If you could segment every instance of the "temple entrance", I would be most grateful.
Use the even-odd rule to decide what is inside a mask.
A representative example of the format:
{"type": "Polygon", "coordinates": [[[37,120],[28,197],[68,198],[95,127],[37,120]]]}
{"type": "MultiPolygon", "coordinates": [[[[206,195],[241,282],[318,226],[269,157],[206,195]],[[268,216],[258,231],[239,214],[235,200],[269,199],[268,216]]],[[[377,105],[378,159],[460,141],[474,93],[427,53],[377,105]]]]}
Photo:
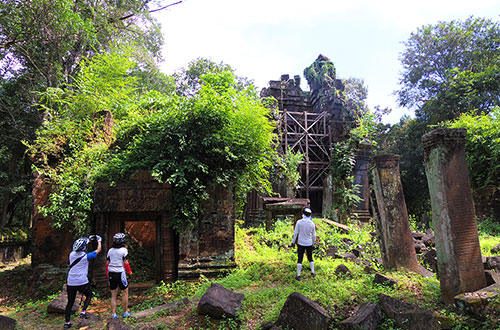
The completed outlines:
{"type": "Polygon", "coordinates": [[[127,246],[129,253],[128,259],[134,270],[133,273],[135,282],[146,283],[152,282],[155,283],[159,282],[159,276],[157,264],[159,261],[157,254],[158,249],[157,238],[157,222],[148,220],[138,220],[136,221],[125,221],[124,226],[124,232],[127,238],[127,246]],[[154,272],[150,271],[155,268],[154,272]]]}
{"type": "MultiPolygon", "coordinates": [[[[161,215],[155,212],[120,212],[109,214],[108,227],[108,239],[111,244],[113,235],[118,232],[123,232],[126,236],[126,246],[129,252],[128,258],[133,272],[133,277],[132,286],[145,286],[157,284],[162,280],[162,267],[161,252],[162,248],[161,223],[161,215]]],[[[168,243],[173,244],[173,236],[167,233],[166,238],[172,237],[168,243]]],[[[164,265],[168,268],[174,269],[174,265],[164,265]]]]}

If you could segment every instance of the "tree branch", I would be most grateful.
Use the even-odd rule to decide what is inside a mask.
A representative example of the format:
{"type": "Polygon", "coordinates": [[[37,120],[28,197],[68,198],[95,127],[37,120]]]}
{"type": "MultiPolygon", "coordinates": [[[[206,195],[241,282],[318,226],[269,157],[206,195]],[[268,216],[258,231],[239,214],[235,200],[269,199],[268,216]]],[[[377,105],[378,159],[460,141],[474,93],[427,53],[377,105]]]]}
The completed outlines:
{"type": "MultiPolygon", "coordinates": [[[[183,0],[181,0],[174,3],[169,4],[163,7],[155,9],[149,11],[149,13],[157,12],[165,9],[172,6],[179,4],[183,2],[183,0]]],[[[134,13],[127,15],[120,18],[120,20],[125,20],[132,17],[136,15],[137,14],[134,13]]]]}

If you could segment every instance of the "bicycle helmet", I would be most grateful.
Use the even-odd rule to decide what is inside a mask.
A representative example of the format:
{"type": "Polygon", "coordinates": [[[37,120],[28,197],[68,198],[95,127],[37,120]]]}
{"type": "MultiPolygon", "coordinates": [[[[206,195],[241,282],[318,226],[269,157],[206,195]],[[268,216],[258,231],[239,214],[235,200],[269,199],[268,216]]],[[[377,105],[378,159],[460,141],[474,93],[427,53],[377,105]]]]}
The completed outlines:
{"type": "Polygon", "coordinates": [[[86,247],[88,242],[88,238],[84,238],[83,237],[79,238],[74,242],[72,250],[77,252],[84,251],[86,247]]]}
{"type": "Polygon", "coordinates": [[[305,207],[303,210],[303,214],[306,216],[311,216],[312,212],[310,208],[309,207],[305,207]]]}
{"type": "Polygon", "coordinates": [[[113,242],[116,244],[123,244],[125,241],[125,234],[123,233],[116,233],[113,237],[113,242]]]}

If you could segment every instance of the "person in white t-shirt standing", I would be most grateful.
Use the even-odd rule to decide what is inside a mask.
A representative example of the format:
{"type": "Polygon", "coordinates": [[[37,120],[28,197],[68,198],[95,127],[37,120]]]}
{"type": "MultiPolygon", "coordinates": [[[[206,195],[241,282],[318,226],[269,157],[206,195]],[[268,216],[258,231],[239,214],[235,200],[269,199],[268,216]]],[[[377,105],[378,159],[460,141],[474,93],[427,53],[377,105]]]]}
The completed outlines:
{"type": "Polygon", "coordinates": [[[132,274],[131,268],[127,258],[128,254],[128,250],[125,246],[125,234],[121,233],[116,233],[113,237],[113,247],[108,251],[107,256],[106,273],[108,277],[111,293],[111,305],[112,319],[118,318],[116,311],[118,291],[118,287],[121,291],[122,295],[121,303],[123,311],[122,318],[128,318],[131,314],[128,310],[128,285],[127,276],[132,274]]]}
{"type": "Polygon", "coordinates": [[[82,237],[76,240],[73,245],[72,251],[69,255],[70,268],[68,272],[67,283],[67,303],[65,311],[65,320],[64,329],[72,328],[70,320],[72,308],[76,298],[78,292],[84,293],[85,299],[80,317],[85,318],[89,316],[86,311],[93,295],[88,278],[88,272],[89,260],[96,258],[98,253],[101,251],[101,237],[97,235],[93,235],[88,238],[82,237]],[[85,252],[88,242],[95,239],[98,244],[96,250],[88,253],[85,252]]]}
{"type": "Polygon", "coordinates": [[[300,281],[301,275],[302,264],[304,252],[306,252],[307,258],[309,262],[311,270],[312,276],[315,277],[314,263],[312,255],[313,246],[314,246],[316,239],[315,225],[311,218],[312,213],[311,209],[306,206],[303,210],[303,216],[301,220],[297,221],[292,241],[292,246],[297,244],[297,255],[298,253],[297,272],[296,279],[300,281]]]}

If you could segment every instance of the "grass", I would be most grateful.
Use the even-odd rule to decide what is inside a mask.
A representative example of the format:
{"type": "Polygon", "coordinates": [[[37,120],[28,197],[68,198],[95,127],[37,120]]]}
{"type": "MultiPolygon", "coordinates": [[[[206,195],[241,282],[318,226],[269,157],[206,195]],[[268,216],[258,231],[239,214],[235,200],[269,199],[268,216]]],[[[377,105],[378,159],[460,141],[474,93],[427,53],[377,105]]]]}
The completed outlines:
{"type": "MultiPolygon", "coordinates": [[[[257,329],[262,323],[276,321],[286,299],[292,292],[299,292],[326,308],[336,323],[350,316],[357,306],[365,301],[377,302],[380,292],[427,308],[448,317],[454,325],[453,329],[495,329],[499,315],[500,298],[494,300],[488,307],[486,319],[476,320],[456,313],[453,308],[444,306],[440,299],[439,282],[437,278],[425,278],[409,272],[384,270],[377,261],[380,256],[378,245],[372,234],[374,228],[369,225],[361,226],[350,224],[352,231],[344,233],[318,219],[314,219],[318,229],[317,234],[320,238],[314,253],[317,276],[314,280],[311,276],[308,263],[304,261],[303,278],[300,282],[294,279],[296,272],[296,251],[289,247],[293,233],[292,221],[277,221],[272,231],[268,232],[263,228],[243,228],[238,224],[235,229],[235,259],[238,267],[215,280],[203,278],[196,282],[186,282],[162,283],[140,297],[131,297],[131,310],[135,312],[187,297],[194,298],[195,303],[178,311],[157,314],[144,320],[126,320],[132,327],[137,328],[147,325],[160,329],[257,329]],[[214,320],[197,314],[196,303],[213,281],[227,288],[244,294],[245,298],[237,319],[214,320]],[[399,285],[392,289],[373,283],[374,275],[363,272],[364,265],[326,256],[327,247],[336,244],[339,253],[348,252],[355,248],[363,251],[360,258],[382,273],[397,280],[399,285]],[[341,264],[347,265],[353,276],[337,275],[334,270],[341,264]]],[[[46,306],[54,296],[47,296],[41,300],[29,298],[0,300],[0,314],[18,319],[21,329],[41,328],[46,329],[58,328],[62,323],[62,316],[56,316],[46,313],[46,306]]],[[[491,255],[490,249],[500,242],[500,225],[485,224],[479,226],[480,240],[484,255],[491,255]]],[[[96,299],[91,306],[104,319],[102,326],[106,324],[109,300],[105,299],[96,299]]],[[[397,329],[396,325],[390,320],[385,320],[380,329],[397,329]]],[[[8,273],[13,271],[17,279],[19,270],[0,271],[0,278],[8,278],[8,273]]]]}

